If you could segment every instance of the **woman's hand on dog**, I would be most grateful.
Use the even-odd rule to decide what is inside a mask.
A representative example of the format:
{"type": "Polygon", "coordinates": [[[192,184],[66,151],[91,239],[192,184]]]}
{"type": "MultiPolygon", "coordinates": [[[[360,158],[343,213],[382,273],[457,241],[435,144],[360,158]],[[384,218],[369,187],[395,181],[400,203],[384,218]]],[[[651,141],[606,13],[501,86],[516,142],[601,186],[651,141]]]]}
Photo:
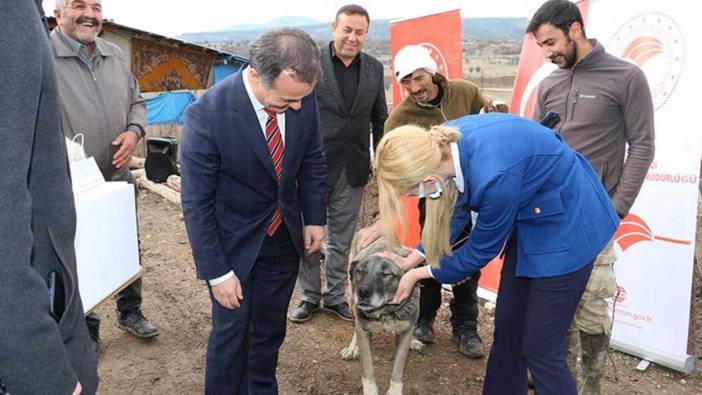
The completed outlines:
{"type": "Polygon", "coordinates": [[[410,270],[403,275],[400,281],[395,295],[390,304],[399,304],[401,303],[410,296],[416,284],[420,280],[425,279],[430,277],[428,267],[421,267],[410,270]]]}
{"type": "Polygon", "coordinates": [[[240,306],[240,301],[243,300],[243,293],[240,282],[237,276],[235,275],[220,283],[212,287],[212,292],[215,299],[222,307],[232,310],[238,309],[240,306]]]}
{"type": "Polygon", "coordinates": [[[403,270],[407,271],[413,268],[423,261],[423,256],[416,251],[404,246],[402,248],[407,251],[412,250],[405,256],[398,255],[390,251],[386,251],[375,254],[376,255],[382,257],[391,261],[403,270]]]}

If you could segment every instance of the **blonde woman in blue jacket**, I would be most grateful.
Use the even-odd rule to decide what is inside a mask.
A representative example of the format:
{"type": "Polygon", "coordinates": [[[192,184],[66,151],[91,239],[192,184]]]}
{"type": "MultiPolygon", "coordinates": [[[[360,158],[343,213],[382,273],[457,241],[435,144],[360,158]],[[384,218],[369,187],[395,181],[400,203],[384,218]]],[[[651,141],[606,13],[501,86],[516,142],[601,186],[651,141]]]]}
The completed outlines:
{"type": "Polygon", "coordinates": [[[375,170],[378,178],[380,213],[386,238],[393,246],[398,244],[394,225],[399,222],[404,230],[401,196],[428,196],[426,221],[422,234],[422,244],[405,258],[388,253],[384,255],[407,270],[401,281],[393,302],[398,303],[405,299],[419,280],[432,277],[445,284],[459,282],[479,270],[502,251],[504,258],[495,316],[495,331],[484,387],[484,394],[527,394],[527,368],[532,372],[537,394],[577,394],[576,385],[566,363],[565,344],[566,332],[589,277],[593,260],[610,239],[619,223],[619,218],[594,171],[585,159],[566,145],[555,132],[529,120],[504,113],[467,116],[428,130],[414,126],[400,127],[386,134],[377,149],[375,170]],[[471,215],[471,210],[478,213],[476,224],[467,243],[452,253],[451,247],[471,215]],[[428,266],[413,268],[426,259],[428,266]]]}

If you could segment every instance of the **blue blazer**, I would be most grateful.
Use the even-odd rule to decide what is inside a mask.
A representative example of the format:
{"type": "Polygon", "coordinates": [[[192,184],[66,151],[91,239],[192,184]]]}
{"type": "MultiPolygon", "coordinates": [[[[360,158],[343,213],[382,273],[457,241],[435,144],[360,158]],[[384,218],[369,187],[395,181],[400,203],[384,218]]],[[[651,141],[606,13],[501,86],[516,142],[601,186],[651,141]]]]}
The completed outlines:
{"type": "Polygon", "coordinates": [[[300,111],[286,110],[285,150],[282,185],[278,186],[272,161],[258,120],[244,87],[242,75],[240,71],[213,87],[187,109],[182,139],[181,162],[181,192],[184,217],[199,278],[210,280],[221,276],[232,270],[242,282],[246,279],[258,255],[264,240],[266,229],[275,208],[280,205],[284,222],[300,255],[304,254],[303,241],[303,222],[308,225],[324,225],[326,221],[324,196],[326,171],[326,164],[318,127],[318,109],[313,95],[304,97],[300,111]]]}
{"type": "Polygon", "coordinates": [[[451,225],[451,240],[456,240],[469,218],[471,209],[479,214],[469,241],[450,256],[442,258],[439,269],[431,269],[435,278],[444,283],[454,283],[479,270],[500,252],[506,240],[515,230],[518,241],[516,276],[536,278],[555,276],[574,272],[594,260],[611,238],[619,223],[619,218],[599,179],[587,160],[567,146],[558,134],[532,121],[510,114],[467,115],[446,124],[459,129],[462,135],[458,143],[461,169],[465,184],[464,192],[458,196],[451,225]]]}

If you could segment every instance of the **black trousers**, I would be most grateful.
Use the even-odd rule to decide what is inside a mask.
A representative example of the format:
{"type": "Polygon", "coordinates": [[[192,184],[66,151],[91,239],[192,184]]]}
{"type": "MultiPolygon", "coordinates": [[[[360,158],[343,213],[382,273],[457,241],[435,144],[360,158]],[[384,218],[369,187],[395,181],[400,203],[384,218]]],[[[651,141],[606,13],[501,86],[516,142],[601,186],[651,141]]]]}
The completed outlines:
{"type": "MultiPolygon", "coordinates": [[[[453,297],[449,305],[451,313],[451,323],[454,331],[461,327],[472,330],[477,330],[478,308],[477,286],[480,275],[480,271],[468,280],[452,287],[453,297]]],[[[418,320],[430,322],[434,320],[441,304],[441,283],[431,278],[420,281],[420,312],[418,320]]]]}
{"type": "Polygon", "coordinates": [[[495,315],[494,339],[489,358],[483,392],[488,395],[527,394],[527,368],[532,374],[536,393],[540,395],[577,395],[576,383],[568,367],[566,360],[566,334],[589,278],[592,267],[591,263],[572,273],[559,276],[543,278],[516,277],[517,239],[516,233],[508,243],[501,275],[495,315]]]}
{"type": "MultiPolygon", "coordinates": [[[[457,285],[452,286],[453,297],[450,302],[451,320],[452,327],[454,331],[462,327],[473,331],[477,331],[478,311],[478,299],[477,292],[478,282],[482,272],[477,272],[469,279],[457,285]]],[[[433,322],[441,305],[441,283],[431,278],[420,281],[420,311],[418,321],[433,322]]],[[[423,228],[425,217],[425,199],[419,199],[420,226],[423,228]]],[[[469,221],[458,239],[465,239],[469,234],[473,224],[469,221]]],[[[465,242],[465,240],[453,247],[454,250],[461,247],[465,242]]]]}
{"type": "MultiPolygon", "coordinates": [[[[117,310],[121,312],[125,312],[140,308],[142,303],[142,279],[140,277],[123,290],[115,297],[117,310]]],[[[138,209],[138,188],[130,171],[125,171],[123,175],[111,181],[125,181],[134,186],[135,196],[135,208],[138,209]]],[[[141,249],[140,238],[138,232],[138,214],[137,217],[137,237],[139,254],[140,266],[141,264],[141,249]]]]}

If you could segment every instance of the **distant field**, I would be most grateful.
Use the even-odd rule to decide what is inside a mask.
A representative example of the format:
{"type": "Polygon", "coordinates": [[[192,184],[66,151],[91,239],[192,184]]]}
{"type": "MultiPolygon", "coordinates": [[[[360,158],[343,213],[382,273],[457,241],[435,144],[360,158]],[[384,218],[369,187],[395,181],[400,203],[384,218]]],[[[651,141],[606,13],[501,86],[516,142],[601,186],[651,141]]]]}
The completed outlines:
{"type": "Polygon", "coordinates": [[[512,87],[508,88],[483,88],[482,90],[483,94],[490,98],[504,101],[509,104],[511,99],[512,93],[512,87]]]}
{"type": "Polygon", "coordinates": [[[480,73],[477,70],[478,66],[486,77],[507,76],[514,76],[516,73],[518,57],[514,56],[471,56],[464,61],[463,68],[464,76],[473,76],[480,73]]]}

